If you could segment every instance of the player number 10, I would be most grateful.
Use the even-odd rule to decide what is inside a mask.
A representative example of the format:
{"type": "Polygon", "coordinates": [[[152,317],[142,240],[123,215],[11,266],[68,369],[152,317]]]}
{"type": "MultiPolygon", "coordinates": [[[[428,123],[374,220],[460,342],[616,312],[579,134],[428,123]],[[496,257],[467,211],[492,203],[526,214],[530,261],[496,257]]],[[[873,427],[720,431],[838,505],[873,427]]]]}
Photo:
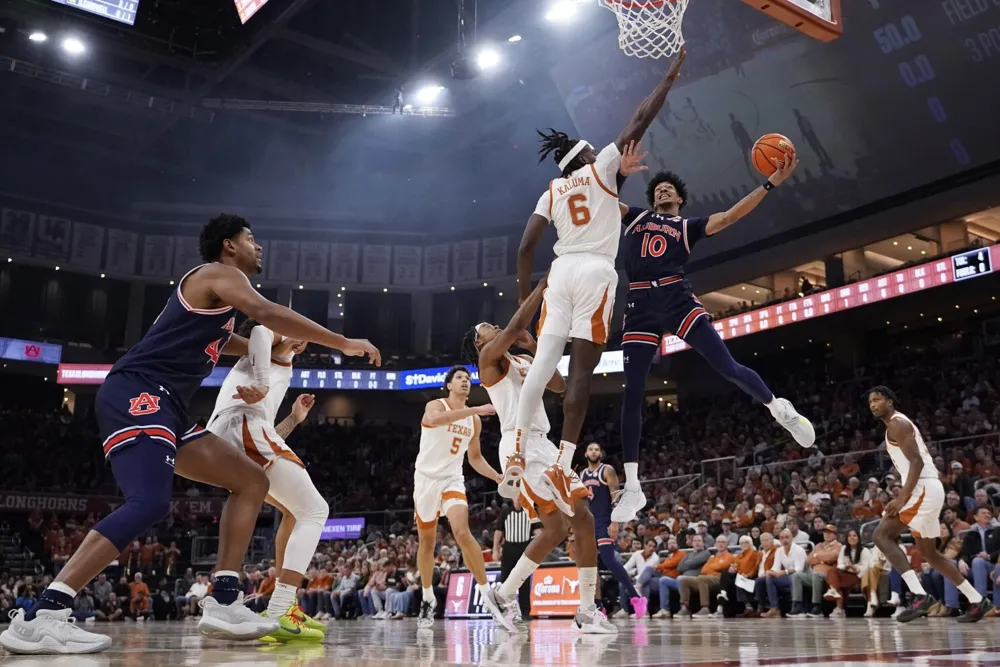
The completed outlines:
{"type": "Polygon", "coordinates": [[[656,234],[645,233],[643,237],[641,248],[641,256],[644,257],[650,256],[655,257],[659,257],[665,252],[667,245],[666,239],[662,235],[656,234]]]}
{"type": "Polygon", "coordinates": [[[572,223],[577,226],[582,226],[588,224],[591,220],[591,216],[589,208],[587,205],[587,197],[583,194],[574,194],[568,198],[568,207],[570,212],[572,223]]]}

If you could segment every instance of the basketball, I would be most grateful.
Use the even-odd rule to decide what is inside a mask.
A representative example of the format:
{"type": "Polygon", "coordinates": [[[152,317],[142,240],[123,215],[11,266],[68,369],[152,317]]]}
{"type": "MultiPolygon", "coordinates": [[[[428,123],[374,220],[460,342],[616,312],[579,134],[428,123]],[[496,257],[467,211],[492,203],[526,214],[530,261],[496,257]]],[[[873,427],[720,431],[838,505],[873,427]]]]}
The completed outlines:
{"type": "Polygon", "coordinates": [[[783,135],[775,133],[769,133],[758,139],[751,150],[751,157],[753,164],[757,171],[766,177],[776,172],[775,160],[785,160],[794,156],[795,148],[791,141],[783,135]]]}

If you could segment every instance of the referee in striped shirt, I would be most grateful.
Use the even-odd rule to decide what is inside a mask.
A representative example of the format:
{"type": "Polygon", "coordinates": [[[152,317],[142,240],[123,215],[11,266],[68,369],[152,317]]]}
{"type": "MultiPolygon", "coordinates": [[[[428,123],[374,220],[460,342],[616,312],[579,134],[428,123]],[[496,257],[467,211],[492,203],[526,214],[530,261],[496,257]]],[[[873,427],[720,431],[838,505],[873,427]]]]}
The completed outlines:
{"type": "MultiPolygon", "coordinates": [[[[520,498],[516,498],[513,503],[505,503],[495,525],[493,548],[494,555],[500,553],[501,573],[501,582],[506,579],[524,552],[532,537],[532,520],[521,505],[520,498]]],[[[527,618],[530,612],[530,595],[531,577],[520,588],[518,593],[519,603],[523,616],[527,618]]]]}

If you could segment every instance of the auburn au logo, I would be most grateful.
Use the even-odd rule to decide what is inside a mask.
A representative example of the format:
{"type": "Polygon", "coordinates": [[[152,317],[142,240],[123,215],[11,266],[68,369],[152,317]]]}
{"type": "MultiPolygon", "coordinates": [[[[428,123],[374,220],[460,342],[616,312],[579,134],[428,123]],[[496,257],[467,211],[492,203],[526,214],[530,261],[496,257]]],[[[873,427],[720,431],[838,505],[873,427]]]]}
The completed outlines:
{"type": "Polygon", "coordinates": [[[130,403],[129,413],[134,416],[143,415],[147,415],[155,413],[159,411],[159,405],[160,397],[144,392],[137,397],[129,399],[130,403]]]}

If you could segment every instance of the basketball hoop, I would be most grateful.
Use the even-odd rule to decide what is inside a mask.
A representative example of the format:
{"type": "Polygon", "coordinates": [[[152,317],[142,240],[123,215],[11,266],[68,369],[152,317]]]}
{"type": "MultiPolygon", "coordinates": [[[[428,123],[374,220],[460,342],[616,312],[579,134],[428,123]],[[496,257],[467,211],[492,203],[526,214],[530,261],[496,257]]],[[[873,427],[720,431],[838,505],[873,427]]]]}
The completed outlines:
{"type": "Polygon", "coordinates": [[[600,4],[615,13],[620,28],[619,43],[621,50],[627,55],[643,58],[658,58],[672,56],[680,50],[684,43],[682,32],[682,22],[689,0],[599,0],[600,4]]]}

